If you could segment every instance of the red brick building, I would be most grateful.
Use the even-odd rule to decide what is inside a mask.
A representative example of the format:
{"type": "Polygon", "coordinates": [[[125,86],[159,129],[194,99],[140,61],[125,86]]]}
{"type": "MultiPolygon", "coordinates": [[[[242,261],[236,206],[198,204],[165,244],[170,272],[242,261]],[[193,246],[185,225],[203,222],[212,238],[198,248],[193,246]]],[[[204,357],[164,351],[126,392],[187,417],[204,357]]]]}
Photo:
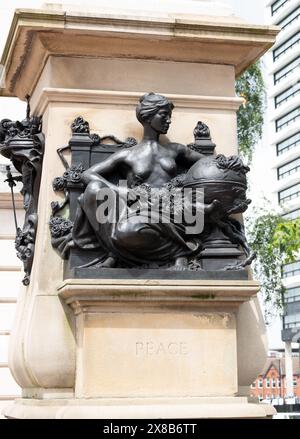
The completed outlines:
{"type": "MultiPolygon", "coordinates": [[[[277,358],[269,357],[262,372],[251,385],[250,390],[250,395],[253,397],[257,397],[261,400],[271,400],[286,397],[286,387],[285,364],[285,358],[277,358]]],[[[298,355],[293,358],[293,369],[294,391],[294,396],[300,398],[300,359],[298,355]]]]}

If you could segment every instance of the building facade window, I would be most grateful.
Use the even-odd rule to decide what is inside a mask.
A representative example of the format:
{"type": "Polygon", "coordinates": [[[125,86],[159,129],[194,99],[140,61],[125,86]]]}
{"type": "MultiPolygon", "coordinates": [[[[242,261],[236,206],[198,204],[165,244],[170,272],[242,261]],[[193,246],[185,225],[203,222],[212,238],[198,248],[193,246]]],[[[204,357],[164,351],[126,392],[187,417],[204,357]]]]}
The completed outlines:
{"type": "Polygon", "coordinates": [[[297,184],[292,186],[286,189],[281,191],[278,193],[279,203],[283,203],[287,201],[289,201],[298,197],[300,197],[300,183],[297,184]]]}
{"type": "Polygon", "coordinates": [[[284,218],[289,220],[293,220],[300,217],[300,209],[295,209],[297,210],[294,210],[283,215],[281,216],[284,218]]]}
{"type": "Polygon", "coordinates": [[[258,388],[263,388],[263,379],[259,378],[261,379],[258,379],[258,388]]]}
{"type": "Polygon", "coordinates": [[[283,267],[283,271],[282,276],[283,274],[283,278],[291,277],[292,276],[299,275],[300,273],[300,260],[297,261],[292,263],[286,264],[283,267]]]}
{"type": "Polygon", "coordinates": [[[276,388],[277,386],[276,380],[274,377],[271,382],[272,386],[272,388],[276,388]]]}
{"type": "Polygon", "coordinates": [[[300,82],[297,82],[297,83],[287,89],[275,97],[274,102],[275,100],[275,108],[277,108],[284,103],[288,102],[291,99],[296,96],[300,93],[300,82]]]}
{"type": "Polygon", "coordinates": [[[300,42],[300,33],[299,31],[293,35],[287,40],[275,49],[273,51],[273,58],[274,62],[276,61],[289,51],[296,45],[300,42]]]}
{"type": "Polygon", "coordinates": [[[273,15],[280,9],[289,1],[291,0],[278,0],[274,2],[271,6],[271,11],[272,15],[273,15]]]}
{"type": "Polygon", "coordinates": [[[300,323],[300,313],[297,313],[293,314],[289,314],[284,317],[284,329],[290,329],[299,327],[300,323]]]}
{"type": "Polygon", "coordinates": [[[278,180],[285,178],[299,171],[300,169],[300,157],[282,166],[277,169],[277,174],[278,180]]]}
{"type": "Polygon", "coordinates": [[[276,145],[277,151],[277,155],[280,155],[300,145],[300,131],[295,134],[280,142],[276,145]]]}
{"type": "Polygon", "coordinates": [[[300,286],[296,286],[298,287],[291,288],[287,288],[285,292],[285,296],[284,297],[285,303],[291,303],[295,302],[300,301],[300,286]]]}
{"type": "Polygon", "coordinates": [[[266,378],[266,388],[270,388],[270,378],[266,378]]]}
{"type": "Polygon", "coordinates": [[[274,73],[274,85],[278,84],[281,80],[287,77],[293,73],[300,65],[300,56],[299,56],[286,65],[281,69],[274,73]]]}
{"type": "Polygon", "coordinates": [[[277,387],[280,388],[281,387],[281,383],[280,379],[277,379],[277,387]]]}
{"type": "Polygon", "coordinates": [[[293,379],[293,386],[296,387],[297,387],[297,379],[295,376],[293,379]]]}
{"type": "Polygon", "coordinates": [[[277,132],[286,127],[300,118],[300,106],[299,106],[287,114],[276,120],[275,124],[277,132]]]}
{"type": "Polygon", "coordinates": [[[276,24],[281,27],[282,30],[289,26],[290,25],[298,19],[300,15],[300,6],[299,6],[291,12],[283,19],[276,24]]]}

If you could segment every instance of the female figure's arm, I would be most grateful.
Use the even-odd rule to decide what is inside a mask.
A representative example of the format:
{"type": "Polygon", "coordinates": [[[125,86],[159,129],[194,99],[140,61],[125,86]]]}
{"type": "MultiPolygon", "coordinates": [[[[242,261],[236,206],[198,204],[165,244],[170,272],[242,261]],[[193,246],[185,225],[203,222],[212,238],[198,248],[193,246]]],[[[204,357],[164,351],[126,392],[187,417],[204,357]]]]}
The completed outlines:
{"type": "Polygon", "coordinates": [[[205,155],[193,150],[185,145],[177,143],[172,143],[171,146],[176,148],[177,154],[177,159],[182,159],[187,162],[187,163],[192,165],[193,164],[199,160],[205,157],[205,155]]]}
{"type": "Polygon", "coordinates": [[[199,160],[205,157],[205,155],[197,152],[188,147],[184,145],[180,145],[179,155],[185,159],[187,163],[193,164],[199,160]]]}
{"type": "Polygon", "coordinates": [[[98,181],[100,178],[100,176],[104,176],[111,173],[111,172],[116,170],[120,165],[125,163],[126,158],[128,155],[128,150],[123,150],[113,154],[108,158],[101,162],[94,165],[82,173],[82,180],[86,185],[92,181],[98,181]]]}

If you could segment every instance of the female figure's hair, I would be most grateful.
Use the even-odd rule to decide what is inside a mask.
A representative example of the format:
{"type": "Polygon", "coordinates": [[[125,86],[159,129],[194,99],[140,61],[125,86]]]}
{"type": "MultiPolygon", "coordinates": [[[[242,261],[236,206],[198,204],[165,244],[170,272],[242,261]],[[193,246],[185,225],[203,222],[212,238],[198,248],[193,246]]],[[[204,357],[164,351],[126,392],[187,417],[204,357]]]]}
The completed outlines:
{"type": "Polygon", "coordinates": [[[136,116],[139,122],[143,124],[153,117],[160,109],[164,107],[168,107],[171,111],[174,107],[173,103],[164,96],[152,92],[144,95],[139,99],[139,103],[136,108],[136,116]]]}

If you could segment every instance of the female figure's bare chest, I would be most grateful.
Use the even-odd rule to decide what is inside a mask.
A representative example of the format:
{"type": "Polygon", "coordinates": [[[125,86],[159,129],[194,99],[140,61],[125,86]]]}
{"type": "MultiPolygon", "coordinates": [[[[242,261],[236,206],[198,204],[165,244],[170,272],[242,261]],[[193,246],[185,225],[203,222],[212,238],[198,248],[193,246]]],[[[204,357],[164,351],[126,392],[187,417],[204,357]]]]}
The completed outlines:
{"type": "Polygon", "coordinates": [[[175,154],[170,151],[165,151],[164,148],[160,149],[143,148],[135,154],[131,154],[129,165],[131,169],[131,173],[140,181],[159,186],[165,183],[175,176],[177,171],[177,166],[175,160],[175,154]]]}

